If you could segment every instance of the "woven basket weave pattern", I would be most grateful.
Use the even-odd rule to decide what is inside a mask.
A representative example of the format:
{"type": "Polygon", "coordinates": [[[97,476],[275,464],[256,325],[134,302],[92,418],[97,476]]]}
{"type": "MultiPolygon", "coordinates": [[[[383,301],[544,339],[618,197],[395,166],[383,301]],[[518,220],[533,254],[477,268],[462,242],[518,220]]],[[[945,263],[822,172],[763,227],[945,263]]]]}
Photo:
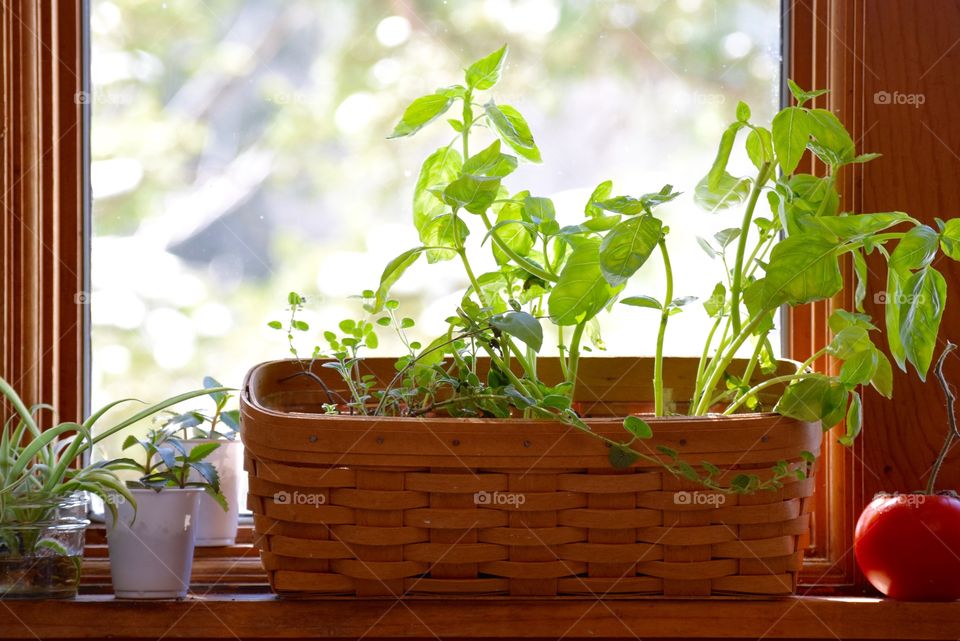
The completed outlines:
{"type": "MultiPolygon", "coordinates": [[[[505,427],[483,421],[358,419],[277,410],[305,397],[303,390],[287,394],[271,387],[290,366],[280,363],[263,366],[249,377],[243,404],[243,433],[250,484],[248,506],[254,512],[255,540],[275,591],[283,595],[350,594],[359,596],[448,594],[705,596],[723,594],[783,595],[793,593],[808,539],[813,479],[790,481],[780,491],[724,496],[650,466],[615,472],[606,462],[606,449],[588,436],[564,433],[563,425],[516,421],[505,427]],[[270,397],[269,410],[256,401],[270,397]]],[[[721,466],[737,464],[727,476],[752,471],[764,476],[781,459],[793,467],[805,465],[799,453],[819,446],[820,427],[766,415],[742,426],[728,421],[662,421],[653,425],[661,443],[721,466]]],[[[596,430],[616,434],[617,420],[590,422],[596,430]]]]}

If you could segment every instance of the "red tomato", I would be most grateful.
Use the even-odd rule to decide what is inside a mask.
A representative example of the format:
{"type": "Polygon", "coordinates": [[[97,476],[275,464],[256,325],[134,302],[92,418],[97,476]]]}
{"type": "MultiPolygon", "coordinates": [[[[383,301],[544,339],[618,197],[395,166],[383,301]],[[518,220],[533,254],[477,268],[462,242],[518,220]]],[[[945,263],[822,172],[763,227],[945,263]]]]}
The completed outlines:
{"type": "Polygon", "coordinates": [[[857,524],[855,534],[855,553],[858,564],[869,582],[882,593],[894,599],[908,601],[951,601],[960,598],[960,499],[945,495],[904,494],[900,495],[878,495],[864,510],[857,524]]]}

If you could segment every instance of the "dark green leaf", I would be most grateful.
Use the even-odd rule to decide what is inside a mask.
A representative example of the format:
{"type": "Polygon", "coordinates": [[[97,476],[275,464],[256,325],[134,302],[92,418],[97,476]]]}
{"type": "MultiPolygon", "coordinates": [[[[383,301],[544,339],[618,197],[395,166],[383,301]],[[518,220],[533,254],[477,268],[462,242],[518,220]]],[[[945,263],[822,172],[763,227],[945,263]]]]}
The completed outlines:
{"type": "Polygon", "coordinates": [[[852,392],[850,396],[850,404],[846,416],[846,431],[845,435],[839,438],[840,443],[847,447],[852,446],[856,438],[861,431],[863,418],[862,411],[861,399],[858,393],[852,392]]]}
{"type": "Polygon", "coordinates": [[[518,339],[537,352],[541,349],[543,340],[543,331],[540,322],[529,313],[521,311],[512,311],[505,314],[491,318],[490,322],[492,326],[518,339]]]}
{"type": "Polygon", "coordinates": [[[622,445],[612,445],[609,449],[608,457],[611,465],[614,469],[626,469],[631,467],[638,459],[638,455],[629,448],[622,445]]]}
{"type": "Polygon", "coordinates": [[[843,418],[843,413],[846,408],[847,391],[843,386],[822,375],[818,375],[799,380],[788,386],[774,410],[782,415],[808,422],[822,420],[824,429],[830,428],[843,418]]]}
{"type": "Polygon", "coordinates": [[[640,439],[649,439],[653,437],[653,433],[652,429],[648,423],[636,416],[631,416],[625,417],[623,424],[624,429],[634,437],[640,439]]]}
{"type": "Polygon", "coordinates": [[[828,239],[805,234],[798,234],[790,236],[774,246],[763,282],[761,304],[764,309],[772,309],[782,304],[796,305],[828,298],[839,292],[843,284],[836,251],[836,245],[828,239]]]}

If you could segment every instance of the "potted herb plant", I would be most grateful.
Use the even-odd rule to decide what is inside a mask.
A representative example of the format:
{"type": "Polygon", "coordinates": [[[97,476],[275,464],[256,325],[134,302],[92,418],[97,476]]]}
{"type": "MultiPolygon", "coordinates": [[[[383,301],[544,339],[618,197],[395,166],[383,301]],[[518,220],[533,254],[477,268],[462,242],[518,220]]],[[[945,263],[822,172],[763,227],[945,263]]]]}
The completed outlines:
{"type": "Polygon", "coordinates": [[[921,492],[878,494],[864,510],[857,523],[855,535],[855,556],[862,571],[871,584],[886,596],[905,601],[952,601],[960,599],[960,500],[955,491],[937,491],[937,478],[946,458],[959,436],[955,412],[956,397],[943,372],[946,357],[957,348],[948,341],[935,367],[936,377],[947,400],[948,428],[944,444],[931,470],[926,490],[921,492]]]}
{"type": "Polygon", "coordinates": [[[560,221],[551,199],[503,185],[520,161],[541,162],[540,152],[526,120],[514,107],[480,96],[497,85],[507,52],[505,47],[467,67],[464,82],[418,98],[405,110],[391,137],[407,137],[446,115],[453,139],[425,159],[413,191],[413,220],[422,243],[388,262],[378,287],[362,293],[363,316],[345,320],[304,358],[295,339],[311,329],[300,317],[304,297],[290,293],[288,320],[269,323],[285,334],[294,359],[260,365],[249,373],[241,395],[242,435],[246,448],[257,543],[275,591],[283,593],[425,594],[787,594],[794,590],[809,530],[814,464],[824,430],[845,423],[841,441],[851,443],[862,427],[859,386],[871,385],[887,397],[892,393],[892,364],[871,338],[876,326],[864,312],[866,255],[881,255],[888,263],[887,345],[898,366],[928,373],[946,294],[945,280],[932,264],[939,251],[960,259],[960,222],[950,220],[933,229],[902,213],[843,213],[834,181],[843,168],[877,158],[858,151],[834,113],[806,106],[818,93],[789,84],[796,104],[779,111],[769,125],[754,122],[748,105],[739,103],[708,174],[693,189],[693,200],[712,213],[739,211],[739,223],[700,243],[716,260],[718,281],[701,303],[712,322],[699,359],[664,359],[663,346],[670,319],[693,308],[694,297],[675,290],[667,227],[655,212],[680,194],[669,185],[639,196],[615,195],[610,180],[596,186],[579,221],[560,221]],[[425,346],[407,339],[414,320],[402,316],[389,291],[411,265],[423,259],[462,268],[469,284],[443,335],[425,346]],[[854,264],[856,308],[830,316],[831,339],[803,363],[777,360],[770,339],[780,308],[833,298],[844,286],[840,265],[846,259],[854,264]],[[581,358],[597,340],[602,312],[657,313],[660,328],[641,359],[581,358]],[[661,262],[666,276],[660,290],[620,299],[627,282],[651,260],[661,262]],[[378,342],[378,327],[393,328],[408,352],[397,361],[365,357],[378,342]],[[730,175],[727,162],[739,138],[757,171],[750,177],[730,175]],[[796,171],[805,153],[812,153],[828,168],[824,178],[796,171]],[[810,365],[827,354],[843,364],[836,375],[813,372],[810,365]],[[543,358],[544,322],[553,325],[559,356],[543,358]],[[486,245],[497,268],[478,273],[476,255],[486,245]]]}
{"type": "Polygon", "coordinates": [[[147,599],[184,598],[189,588],[201,495],[205,493],[216,501],[224,512],[228,507],[222,494],[216,468],[205,459],[221,445],[216,442],[202,443],[189,448],[168,429],[153,429],[143,441],[132,435],[125,440],[123,449],[140,448],[142,459],[125,458],[112,461],[111,466],[118,470],[132,470],[141,475],[137,481],[127,481],[127,487],[123,493],[118,492],[111,497],[115,507],[107,524],[107,532],[114,592],[118,598],[147,599]],[[195,473],[201,480],[192,480],[195,473]]]}
{"type": "MultiPolygon", "coordinates": [[[[241,470],[241,444],[238,438],[239,422],[239,410],[226,408],[234,396],[225,391],[217,391],[225,388],[213,378],[207,375],[203,381],[204,388],[213,390],[209,395],[215,405],[213,411],[194,410],[183,413],[173,413],[164,426],[182,436],[182,442],[188,447],[211,443],[220,445],[210,453],[206,460],[216,468],[222,493],[227,503],[227,509],[223,510],[217,499],[209,495],[201,496],[196,532],[196,545],[201,547],[234,545],[239,522],[239,482],[241,470]]],[[[194,470],[192,480],[200,480],[200,474],[194,470]]]]}
{"type": "MultiPolygon", "coordinates": [[[[41,413],[52,408],[42,404],[28,407],[9,383],[0,377],[0,394],[13,413],[3,416],[0,437],[0,598],[67,598],[75,595],[79,584],[87,518],[87,493],[106,499],[117,496],[130,501],[133,497],[116,475],[119,466],[112,462],[89,463],[87,456],[99,442],[175,404],[202,395],[205,391],[185,393],[153,405],[114,425],[103,428],[99,426],[106,413],[126,401],[110,403],[81,423],[66,421],[44,429],[41,413]]],[[[109,509],[115,512],[115,501],[106,503],[109,509]]]]}

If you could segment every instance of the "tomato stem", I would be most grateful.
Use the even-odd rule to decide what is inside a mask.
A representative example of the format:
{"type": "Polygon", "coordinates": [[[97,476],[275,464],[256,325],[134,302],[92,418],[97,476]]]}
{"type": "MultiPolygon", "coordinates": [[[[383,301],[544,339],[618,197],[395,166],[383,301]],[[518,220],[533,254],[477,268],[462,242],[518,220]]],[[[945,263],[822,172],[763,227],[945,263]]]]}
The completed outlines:
{"type": "Polygon", "coordinates": [[[955,412],[955,405],[956,397],[944,374],[943,369],[947,356],[956,349],[956,345],[948,341],[935,367],[935,374],[947,400],[947,415],[950,428],[943,446],[932,468],[926,491],[928,495],[934,494],[936,481],[943,463],[953,444],[955,438],[959,436],[955,412]]]}

